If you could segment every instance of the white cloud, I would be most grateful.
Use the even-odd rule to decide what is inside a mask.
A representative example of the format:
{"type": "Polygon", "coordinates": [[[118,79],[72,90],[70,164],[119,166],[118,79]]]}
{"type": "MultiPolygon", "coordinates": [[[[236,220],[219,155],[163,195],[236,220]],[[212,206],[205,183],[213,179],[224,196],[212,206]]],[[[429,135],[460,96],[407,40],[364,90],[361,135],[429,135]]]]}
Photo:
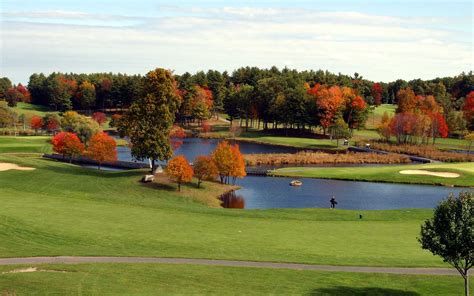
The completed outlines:
{"type": "Polygon", "coordinates": [[[208,9],[191,8],[166,16],[146,17],[146,18],[64,11],[12,12],[3,13],[7,20],[3,20],[2,41],[2,74],[24,82],[31,72],[67,71],[71,72],[115,71],[137,73],[159,66],[175,69],[180,72],[212,68],[231,70],[240,66],[253,65],[265,67],[290,65],[299,69],[321,68],[349,74],[357,71],[369,79],[382,80],[424,78],[456,74],[464,70],[472,70],[472,42],[457,42],[459,33],[443,28],[444,19],[405,18],[363,14],[354,12],[320,12],[312,10],[286,10],[271,8],[244,8],[225,7],[208,9]],[[82,20],[78,23],[66,24],[44,23],[48,18],[82,20]],[[107,26],[107,22],[115,23],[128,18],[140,21],[124,27],[107,26]],[[99,20],[105,22],[100,26],[83,26],[83,20],[99,20]],[[27,15],[33,18],[33,22],[22,22],[27,15]],[[34,18],[42,19],[42,23],[35,23],[34,18]],[[439,24],[442,28],[432,27],[433,23],[439,24]]]}

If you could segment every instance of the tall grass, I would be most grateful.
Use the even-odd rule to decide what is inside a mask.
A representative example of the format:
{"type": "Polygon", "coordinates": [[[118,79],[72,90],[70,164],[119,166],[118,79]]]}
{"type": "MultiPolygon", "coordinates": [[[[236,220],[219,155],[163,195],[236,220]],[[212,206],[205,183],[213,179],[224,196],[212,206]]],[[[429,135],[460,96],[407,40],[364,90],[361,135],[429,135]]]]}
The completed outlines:
{"type": "Polygon", "coordinates": [[[391,154],[384,155],[372,153],[357,153],[333,154],[318,152],[313,152],[304,151],[292,154],[249,154],[243,155],[247,165],[251,166],[260,165],[271,165],[294,164],[392,164],[407,163],[411,160],[406,156],[395,154],[391,154]]]}

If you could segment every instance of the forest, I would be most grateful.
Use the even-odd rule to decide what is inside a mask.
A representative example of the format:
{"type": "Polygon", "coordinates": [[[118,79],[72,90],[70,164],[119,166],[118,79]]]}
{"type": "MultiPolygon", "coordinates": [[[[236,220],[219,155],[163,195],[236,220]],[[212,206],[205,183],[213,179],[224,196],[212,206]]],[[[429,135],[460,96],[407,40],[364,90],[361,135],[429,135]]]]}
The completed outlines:
{"type": "MultiPolygon", "coordinates": [[[[425,138],[451,135],[459,136],[474,128],[474,75],[472,71],[455,76],[424,80],[418,79],[407,81],[399,79],[389,83],[371,81],[356,73],[352,76],[324,71],[299,71],[290,69],[243,67],[229,73],[212,70],[193,73],[173,74],[176,95],[181,99],[175,120],[183,124],[194,122],[202,123],[214,115],[225,113],[229,121],[238,120],[245,127],[257,125],[265,129],[287,129],[305,130],[320,127],[324,135],[328,132],[342,136],[354,129],[363,127],[372,108],[381,104],[399,104],[395,118],[384,118],[383,125],[379,129],[381,136],[396,135],[399,142],[411,142],[412,134],[425,138]],[[420,122],[427,123],[421,127],[420,122]]],[[[98,110],[110,113],[119,113],[127,108],[142,95],[146,87],[143,76],[107,73],[78,74],[74,73],[53,73],[49,75],[34,73],[30,77],[27,85],[13,85],[7,77],[0,78],[0,100],[6,100],[9,106],[15,106],[19,101],[47,106],[53,110],[62,111],[74,110],[90,114],[98,110]]]]}

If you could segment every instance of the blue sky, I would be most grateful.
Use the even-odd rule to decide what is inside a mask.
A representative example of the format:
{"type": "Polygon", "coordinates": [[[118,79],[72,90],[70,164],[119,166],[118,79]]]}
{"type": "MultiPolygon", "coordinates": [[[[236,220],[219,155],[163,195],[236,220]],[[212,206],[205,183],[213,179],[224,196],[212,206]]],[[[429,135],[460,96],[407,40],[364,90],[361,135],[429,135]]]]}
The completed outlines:
{"type": "Polygon", "coordinates": [[[472,1],[302,1],[122,1],[17,1],[1,0],[1,52],[0,75],[10,77],[14,83],[26,82],[32,72],[101,72],[144,73],[156,67],[165,67],[179,73],[211,69],[231,71],[241,66],[288,67],[299,69],[321,69],[348,74],[358,72],[367,78],[378,81],[389,81],[397,79],[429,78],[452,75],[473,69],[473,12],[472,1]]]}

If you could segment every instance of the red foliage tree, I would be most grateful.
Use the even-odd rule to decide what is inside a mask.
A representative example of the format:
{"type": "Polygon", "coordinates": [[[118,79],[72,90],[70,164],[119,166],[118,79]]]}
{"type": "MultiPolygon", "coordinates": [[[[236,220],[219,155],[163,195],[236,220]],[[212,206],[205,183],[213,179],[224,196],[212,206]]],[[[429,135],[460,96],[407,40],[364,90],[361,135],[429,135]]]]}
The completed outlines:
{"type": "Polygon", "coordinates": [[[30,123],[30,127],[35,130],[35,134],[38,132],[36,131],[42,128],[44,123],[42,118],[39,116],[35,115],[31,118],[30,123]]]}
{"type": "Polygon", "coordinates": [[[439,113],[432,113],[431,115],[430,113],[431,123],[431,136],[433,140],[433,144],[434,144],[437,137],[447,138],[448,134],[448,130],[449,132],[448,126],[445,120],[443,115],[439,113]]]}
{"type": "Polygon", "coordinates": [[[468,122],[474,124],[473,119],[474,121],[474,91],[472,91],[467,95],[466,95],[462,109],[465,117],[468,122]]]}
{"type": "Polygon", "coordinates": [[[341,89],[337,86],[328,87],[326,86],[320,86],[316,93],[316,104],[321,113],[320,116],[320,123],[323,128],[324,134],[326,134],[326,130],[331,124],[334,120],[336,115],[340,110],[343,105],[343,98],[341,89]]]}
{"type": "Polygon", "coordinates": [[[22,95],[22,101],[26,103],[30,103],[31,101],[31,95],[27,88],[20,83],[19,83],[17,87],[16,86],[17,91],[21,93],[22,95]]]}
{"type": "Polygon", "coordinates": [[[372,96],[374,99],[374,104],[377,106],[381,105],[382,101],[382,94],[383,90],[380,84],[378,83],[374,83],[372,86],[371,92],[372,96]]]}
{"type": "Polygon", "coordinates": [[[68,156],[71,163],[73,157],[81,154],[84,150],[84,146],[76,134],[68,132],[60,132],[52,138],[53,151],[60,154],[64,157],[68,156]]]}
{"type": "Polygon", "coordinates": [[[101,112],[94,112],[92,115],[92,119],[96,121],[101,127],[107,120],[106,114],[101,112]]]}
{"type": "Polygon", "coordinates": [[[100,171],[103,162],[110,161],[117,161],[116,141],[105,133],[103,131],[92,136],[89,142],[87,149],[87,156],[94,160],[98,161],[98,167],[100,171]]]}
{"type": "Polygon", "coordinates": [[[59,128],[60,126],[60,122],[57,116],[46,116],[44,120],[46,125],[46,130],[47,128],[48,132],[56,132],[59,128]]]}

